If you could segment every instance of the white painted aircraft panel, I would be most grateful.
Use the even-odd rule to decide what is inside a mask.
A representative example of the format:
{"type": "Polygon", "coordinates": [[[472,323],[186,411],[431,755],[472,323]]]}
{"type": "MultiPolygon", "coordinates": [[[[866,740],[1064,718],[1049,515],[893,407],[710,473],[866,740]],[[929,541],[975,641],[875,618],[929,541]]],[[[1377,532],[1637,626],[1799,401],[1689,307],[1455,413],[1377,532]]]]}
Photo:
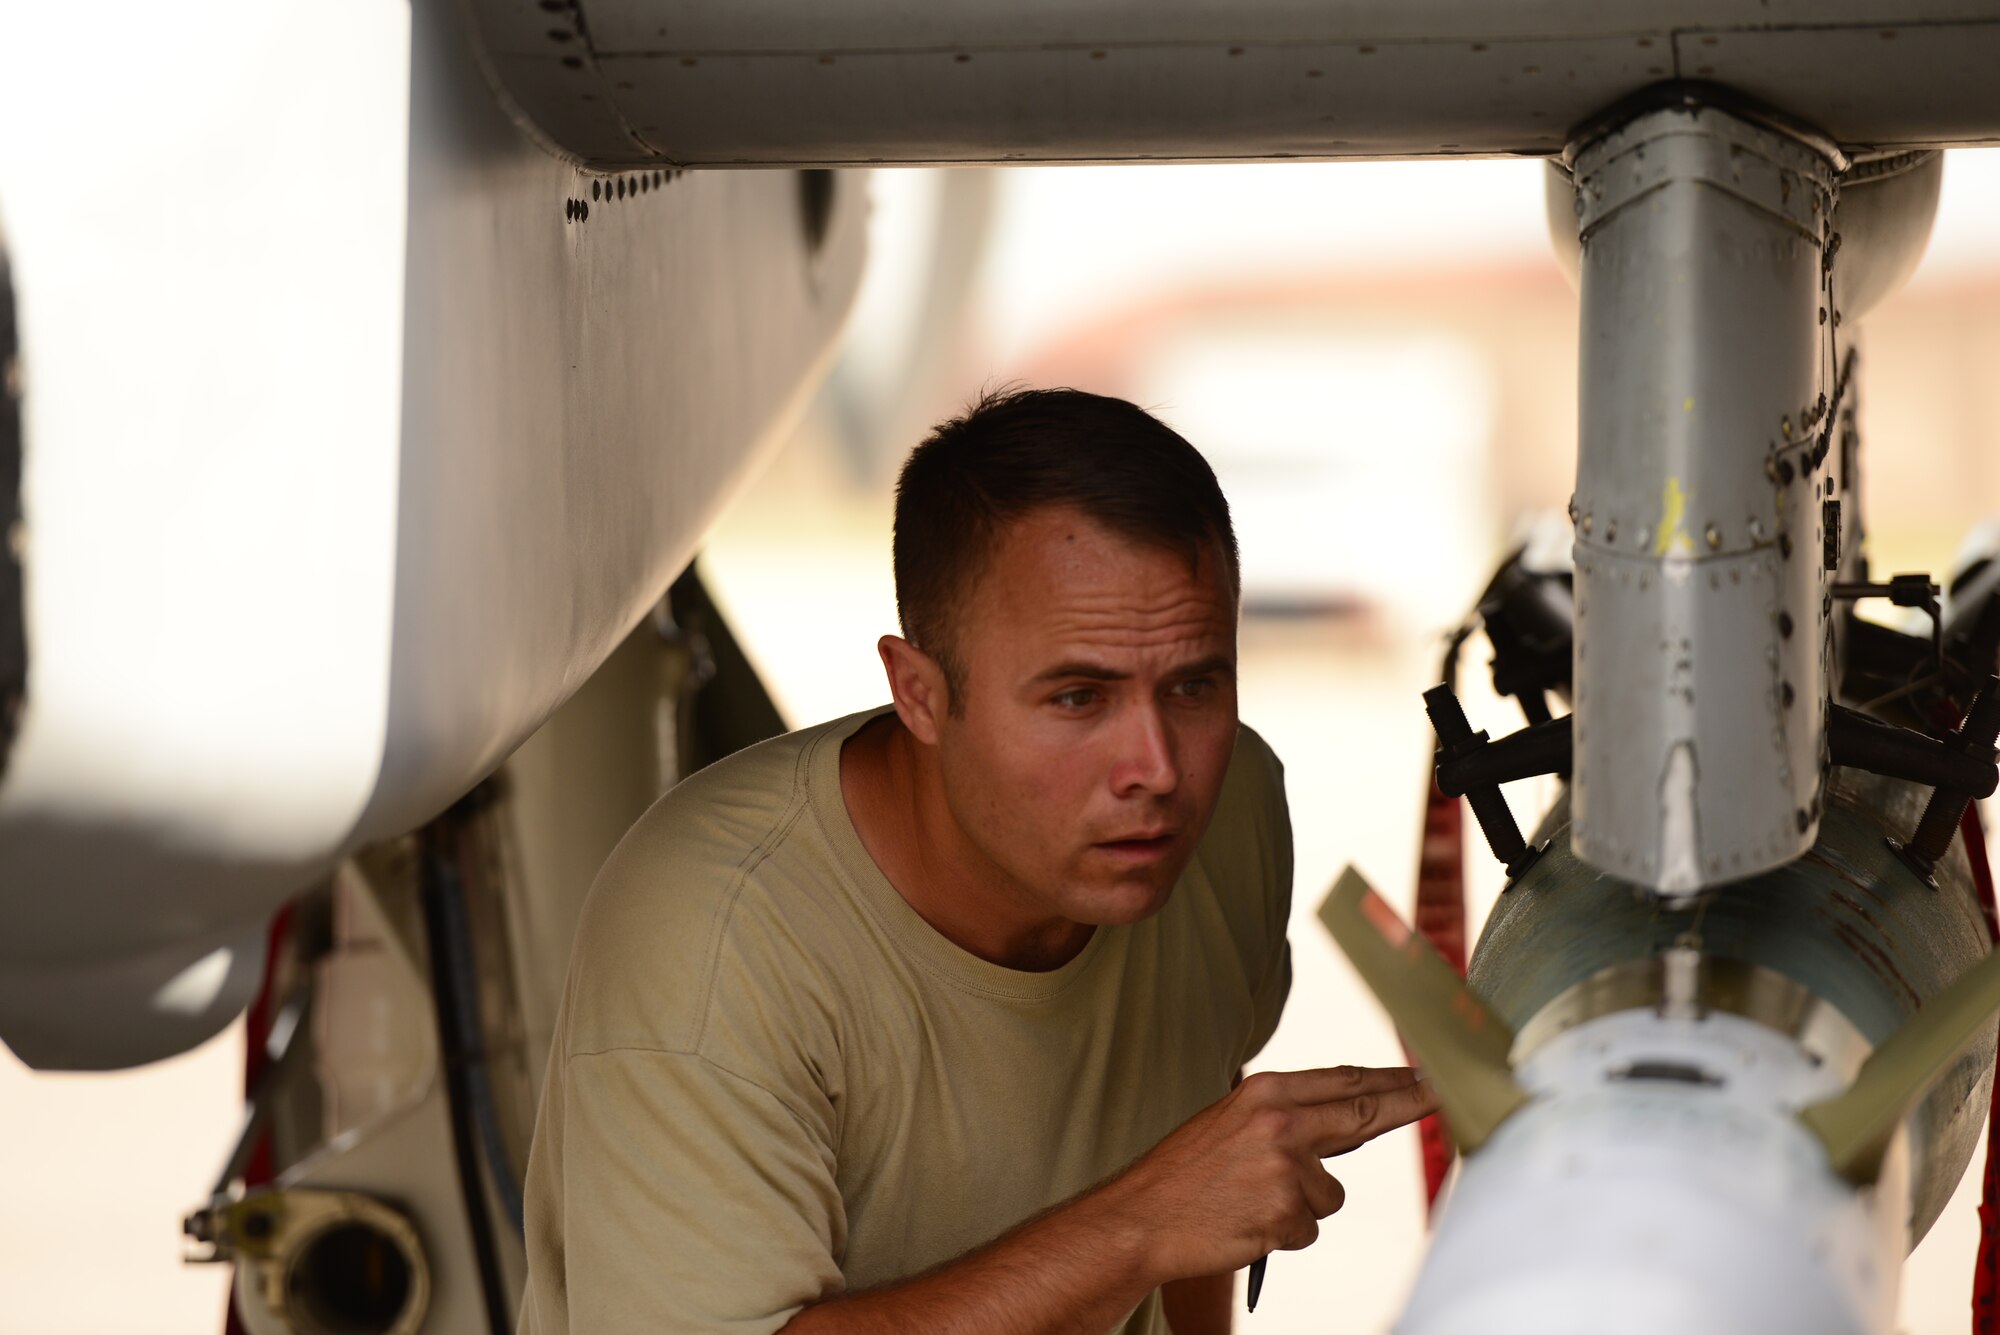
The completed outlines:
{"type": "Polygon", "coordinates": [[[123,1067],[186,1049],[238,1012],[261,972],[263,927],[275,907],[354,846],[413,829],[486,775],[587,677],[659,596],[823,368],[857,285],[863,247],[863,181],[792,174],[592,177],[536,147],[503,113],[464,46],[455,8],[377,1],[300,10],[239,3],[166,11],[142,3],[17,14],[0,57],[0,116],[36,132],[0,141],[0,211],[23,319],[28,687],[20,734],[0,778],[0,1038],[34,1066],[123,1067]],[[87,52],[93,96],[58,117],[46,109],[79,76],[72,52],[87,52]]]}

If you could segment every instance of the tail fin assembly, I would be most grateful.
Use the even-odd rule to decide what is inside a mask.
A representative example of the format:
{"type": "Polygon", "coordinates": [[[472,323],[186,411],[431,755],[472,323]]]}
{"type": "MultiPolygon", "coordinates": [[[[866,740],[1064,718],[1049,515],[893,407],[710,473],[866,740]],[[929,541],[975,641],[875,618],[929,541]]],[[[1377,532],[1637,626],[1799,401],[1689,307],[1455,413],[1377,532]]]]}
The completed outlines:
{"type": "Polygon", "coordinates": [[[1404,923],[1352,866],[1344,869],[1319,911],[1320,919],[1389,1014],[1435,1089],[1461,1153],[1474,1153],[1528,1097],[1513,1078],[1508,1056],[1515,1035],[1486,1007],[1442,957],[1404,923]]]}
{"type": "MultiPolygon", "coordinates": [[[[1515,1035],[1423,939],[1406,925],[1353,867],[1345,868],[1319,910],[1319,918],[1383,1006],[1436,1090],[1461,1153],[1475,1152],[1528,1097],[1514,1080],[1508,1057],[1515,1035]]],[[[1835,1171],[1857,1184],[1875,1181],[1891,1137],[1945,1067],[1968,1045],[2000,1006],[2000,952],[1996,950],[1937,996],[1869,1057],[1848,1090],[1802,1109],[1800,1119],[1825,1145],[1835,1171]]]]}
{"type": "Polygon", "coordinates": [[[1824,1142],[1835,1170],[1853,1183],[1874,1182],[1894,1131],[1918,1104],[1938,1075],[1971,1041],[2000,1006],[2000,950],[1978,962],[1924,1006],[1866,1059],[1851,1086],[1840,1094],[1802,1109],[1800,1119],[1824,1142]]]}

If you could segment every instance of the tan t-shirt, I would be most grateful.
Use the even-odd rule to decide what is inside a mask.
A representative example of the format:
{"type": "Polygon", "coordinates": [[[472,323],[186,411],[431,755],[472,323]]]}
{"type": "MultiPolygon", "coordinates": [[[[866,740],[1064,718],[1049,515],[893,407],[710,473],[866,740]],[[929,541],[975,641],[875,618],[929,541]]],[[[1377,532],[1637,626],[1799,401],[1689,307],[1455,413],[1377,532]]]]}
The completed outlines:
{"type": "MultiPolygon", "coordinates": [[[[923,922],[863,850],[840,793],[840,746],[874,710],[763,743],[696,774],[655,804],[623,840],[599,875],[581,917],[526,1178],[528,1277],[521,1328],[536,1335],[777,1331],[805,1304],[904,1278],[963,1253],[1112,1175],[1223,1093],[1274,1029],[1289,986],[1290,833],[1279,762],[1255,733],[1242,729],[1213,822],[1165,908],[1137,925],[1099,928],[1076,958],[1049,973],[1012,971],[964,952],[923,922]]],[[[1117,1329],[1127,1335],[1166,1333],[1155,1293],[1117,1329]]]]}

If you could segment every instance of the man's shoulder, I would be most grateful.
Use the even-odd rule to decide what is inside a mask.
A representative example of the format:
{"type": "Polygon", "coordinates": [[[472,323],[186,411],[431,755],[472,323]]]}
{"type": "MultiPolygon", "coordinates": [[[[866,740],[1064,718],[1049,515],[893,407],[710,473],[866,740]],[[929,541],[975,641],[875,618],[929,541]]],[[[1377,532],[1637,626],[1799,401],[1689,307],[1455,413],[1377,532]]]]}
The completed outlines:
{"type": "Polygon", "coordinates": [[[1240,727],[1233,755],[1213,817],[1196,854],[1204,876],[1245,955],[1260,958],[1281,945],[1291,897],[1293,864],[1291,828],[1281,761],[1261,735],[1246,725],[1240,727]]]}
{"type": "Polygon", "coordinates": [[[578,925],[570,966],[571,1051],[612,1045],[698,1052],[717,988],[785,990],[811,962],[797,944],[833,928],[850,908],[838,892],[840,868],[814,808],[813,769],[856,723],[851,717],[809,727],[747,748],[692,775],[654,803],[619,843],[593,883],[578,925]]]}
{"type": "Polygon", "coordinates": [[[668,846],[678,853],[725,857],[753,850],[808,800],[810,766],[820,747],[844,720],[834,720],[783,734],[742,749],[691,774],[657,799],[631,828],[605,866],[608,873],[629,853],[658,853],[668,846]]]}
{"type": "Polygon", "coordinates": [[[1248,724],[1239,723],[1236,745],[1228,775],[1229,780],[1256,787],[1262,794],[1283,799],[1283,765],[1276,753],[1263,736],[1248,724]]]}
{"type": "Polygon", "coordinates": [[[1288,856],[1290,833],[1282,762],[1264,738],[1249,725],[1239,725],[1236,743],[1209,828],[1203,839],[1204,852],[1217,845],[1228,845],[1232,857],[1281,844],[1288,856]]]}
{"type": "Polygon", "coordinates": [[[810,805],[810,765],[837,726],[838,721],[787,733],[743,749],[692,774],[656,800],[623,837],[600,872],[591,894],[592,908],[643,907],[662,912],[681,911],[721,890],[732,878],[782,846],[788,833],[810,805]]]}

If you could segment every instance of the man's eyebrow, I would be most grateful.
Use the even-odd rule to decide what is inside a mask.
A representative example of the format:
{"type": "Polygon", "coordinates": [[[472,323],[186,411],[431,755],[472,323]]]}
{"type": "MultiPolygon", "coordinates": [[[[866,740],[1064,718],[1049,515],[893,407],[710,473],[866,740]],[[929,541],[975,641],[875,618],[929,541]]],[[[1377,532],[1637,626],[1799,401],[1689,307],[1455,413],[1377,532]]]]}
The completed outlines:
{"type": "Polygon", "coordinates": [[[1214,675],[1233,676],[1235,672],[1235,661],[1227,656],[1218,654],[1178,668],[1168,675],[1186,678],[1214,675]]]}
{"type": "MultiPolygon", "coordinates": [[[[1084,661],[1067,661],[1051,667],[1036,675],[1031,681],[1038,683],[1069,679],[1077,679],[1107,682],[1122,681],[1130,678],[1131,673],[1084,661]]],[[[1226,655],[1214,655],[1172,669],[1165,675],[1178,678],[1218,675],[1234,676],[1235,662],[1226,655]]]]}
{"type": "Polygon", "coordinates": [[[1129,679],[1130,673],[1107,668],[1101,665],[1082,661],[1068,661],[1053,666],[1037,674],[1032,680],[1037,683],[1066,679],[1082,679],[1107,682],[1129,679]]]}

